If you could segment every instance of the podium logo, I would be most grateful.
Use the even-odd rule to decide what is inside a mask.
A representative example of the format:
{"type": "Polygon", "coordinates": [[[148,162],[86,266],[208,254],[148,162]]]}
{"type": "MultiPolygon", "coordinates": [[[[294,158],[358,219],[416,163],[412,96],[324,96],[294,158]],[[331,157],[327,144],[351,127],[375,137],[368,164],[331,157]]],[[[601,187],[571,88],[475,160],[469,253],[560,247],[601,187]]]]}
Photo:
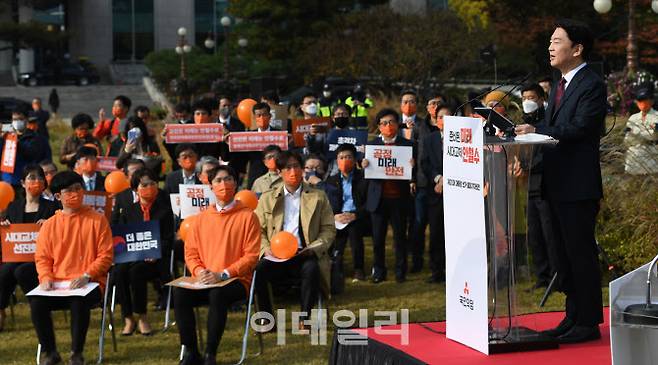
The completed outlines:
{"type": "Polygon", "coordinates": [[[459,300],[460,304],[466,308],[470,309],[472,312],[474,309],[474,302],[473,300],[469,298],[470,294],[470,290],[468,287],[468,282],[465,282],[464,288],[463,291],[463,295],[459,295],[459,300]]]}

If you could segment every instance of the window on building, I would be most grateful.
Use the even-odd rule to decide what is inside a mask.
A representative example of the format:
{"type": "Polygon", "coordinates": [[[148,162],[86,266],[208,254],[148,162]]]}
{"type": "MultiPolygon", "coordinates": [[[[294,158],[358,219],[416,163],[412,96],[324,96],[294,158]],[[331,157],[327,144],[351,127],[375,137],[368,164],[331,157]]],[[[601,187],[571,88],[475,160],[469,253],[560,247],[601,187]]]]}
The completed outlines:
{"type": "Polygon", "coordinates": [[[113,48],[114,60],[143,60],[148,53],[154,50],[154,30],[153,7],[153,0],[112,0],[113,24],[113,48]]]}

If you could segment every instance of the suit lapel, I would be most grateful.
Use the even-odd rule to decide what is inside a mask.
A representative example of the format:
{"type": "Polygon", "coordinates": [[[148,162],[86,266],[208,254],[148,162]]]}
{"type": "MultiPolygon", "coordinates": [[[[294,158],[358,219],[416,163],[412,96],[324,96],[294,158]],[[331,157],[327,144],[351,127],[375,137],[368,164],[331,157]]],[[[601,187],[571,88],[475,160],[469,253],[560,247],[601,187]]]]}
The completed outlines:
{"type": "Polygon", "coordinates": [[[272,210],[272,214],[275,232],[281,231],[283,228],[284,206],[284,194],[282,189],[278,189],[278,193],[275,197],[275,202],[272,210]]]}
{"type": "Polygon", "coordinates": [[[309,237],[310,232],[309,231],[311,218],[316,208],[318,201],[316,194],[313,194],[305,184],[303,186],[300,203],[301,208],[300,211],[300,218],[304,236],[305,234],[305,240],[307,244],[310,244],[309,237]]]}
{"type": "Polygon", "coordinates": [[[575,89],[580,85],[580,81],[584,78],[585,73],[588,66],[586,65],[574,75],[562,98],[560,104],[554,112],[553,116],[557,115],[562,106],[566,103],[569,98],[574,92],[575,89]]]}

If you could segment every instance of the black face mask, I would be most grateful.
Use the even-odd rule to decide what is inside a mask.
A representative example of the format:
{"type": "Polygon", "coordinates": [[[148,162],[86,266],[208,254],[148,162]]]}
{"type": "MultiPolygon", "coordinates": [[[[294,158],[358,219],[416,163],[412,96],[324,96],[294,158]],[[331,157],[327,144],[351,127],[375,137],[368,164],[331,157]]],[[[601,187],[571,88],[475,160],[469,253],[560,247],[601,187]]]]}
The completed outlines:
{"type": "Polygon", "coordinates": [[[334,125],[337,127],[342,129],[343,128],[347,127],[349,123],[349,117],[335,117],[334,120],[334,125]]]}

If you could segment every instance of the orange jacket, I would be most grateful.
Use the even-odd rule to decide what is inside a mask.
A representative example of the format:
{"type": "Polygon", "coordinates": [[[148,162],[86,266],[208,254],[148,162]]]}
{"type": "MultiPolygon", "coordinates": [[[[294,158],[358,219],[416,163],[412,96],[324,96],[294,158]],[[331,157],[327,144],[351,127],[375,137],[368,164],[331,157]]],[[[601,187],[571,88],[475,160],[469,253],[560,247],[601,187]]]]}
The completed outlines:
{"type": "Polygon", "coordinates": [[[107,273],[113,261],[113,247],[112,234],[105,216],[84,205],[79,212],[67,214],[62,211],[58,211],[42,225],[37,240],[35,256],[35,261],[40,284],[47,280],[54,281],[72,280],[81,276],[86,272],[91,276],[91,281],[99,283],[103,292],[107,273]]]}
{"type": "Polygon", "coordinates": [[[258,219],[253,211],[236,200],[235,206],[228,210],[220,213],[213,207],[195,216],[186,236],[185,247],[185,263],[194,277],[203,269],[207,269],[213,272],[220,273],[226,269],[232,277],[238,277],[248,291],[251,282],[252,274],[258,259],[260,248],[260,227],[258,219]]]}
{"type": "Polygon", "coordinates": [[[120,118],[115,118],[111,119],[100,120],[99,122],[93,130],[92,135],[100,140],[107,136],[113,137],[119,135],[120,131],[119,128],[120,122],[120,118]]]}

